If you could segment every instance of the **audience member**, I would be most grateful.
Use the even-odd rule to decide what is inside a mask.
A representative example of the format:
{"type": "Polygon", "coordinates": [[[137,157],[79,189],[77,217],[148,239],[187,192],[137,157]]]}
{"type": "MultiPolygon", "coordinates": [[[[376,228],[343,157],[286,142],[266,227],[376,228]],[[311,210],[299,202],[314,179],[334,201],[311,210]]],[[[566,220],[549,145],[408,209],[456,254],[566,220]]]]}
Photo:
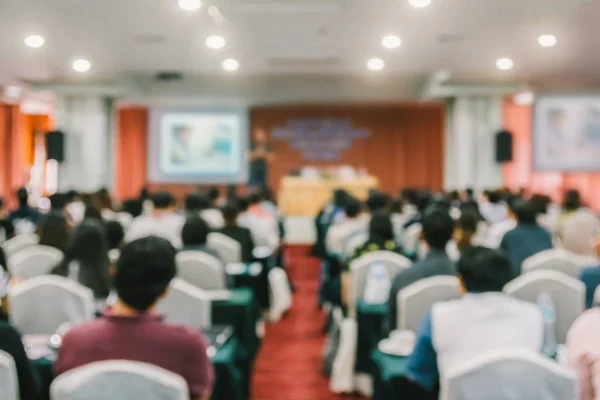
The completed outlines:
{"type": "Polygon", "coordinates": [[[219,208],[220,191],[218,187],[216,186],[212,186],[208,189],[207,193],[210,203],[210,208],[217,209],[219,208]]]}
{"type": "Polygon", "coordinates": [[[485,220],[492,224],[498,223],[504,221],[508,216],[508,211],[506,205],[503,200],[500,191],[497,190],[488,192],[487,197],[487,201],[482,204],[480,208],[481,215],[483,216],[485,220]]]}
{"type": "Polygon", "coordinates": [[[98,361],[111,360],[128,360],[148,363],[161,367],[181,376],[187,381],[191,400],[209,400],[214,377],[214,372],[207,354],[207,347],[203,336],[198,332],[183,326],[166,324],[159,315],[154,313],[157,302],[167,293],[170,282],[176,275],[175,249],[167,240],[157,237],[145,237],[125,245],[118,262],[114,281],[118,298],[115,305],[100,318],[92,322],[72,328],[64,337],[55,366],[59,375],[77,367],[98,361]]]}
{"type": "Polygon", "coordinates": [[[130,217],[136,218],[143,214],[143,205],[141,201],[137,199],[130,199],[125,201],[124,201],[122,205],[122,208],[124,212],[132,216],[130,217]]]}
{"type": "Polygon", "coordinates": [[[67,202],[67,198],[65,194],[63,193],[58,193],[58,192],[49,196],[50,203],[51,207],[51,211],[64,213],[66,210],[67,202]]]}
{"type": "Polygon", "coordinates": [[[261,189],[260,196],[261,201],[260,202],[261,207],[268,213],[275,218],[279,218],[279,211],[271,189],[266,186],[261,189]]]}
{"type": "Polygon", "coordinates": [[[90,205],[85,206],[84,216],[84,220],[87,219],[94,219],[100,221],[104,221],[104,219],[102,213],[94,206],[90,204],[90,205]]]}
{"type": "Polygon", "coordinates": [[[63,259],[52,271],[52,273],[72,279],[91,289],[94,293],[95,297],[99,299],[104,299],[108,296],[110,289],[109,269],[110,264],[106,234],[103,224],[97,220],[87,219],[75,228],[68,243],[63,259]]]}
{"type": "Polygon", "coordinates": [[[456,225],[453,236],[458,250],[461,253],[469,247],[473,245],[473,240],[476,236],[479,219],[477,215],[471,212],[462,213],[456,225]]]}
{"type": "Polygon", "coordinates": [[[93,197],[93,205],[99,210],[101,214],[103,219],[108,220],[115,220],[117,216],[114,210],[113,202],[109,192],[106,188],[102,188],[95,193],[93,197]]]}
{"type": "Polygon", "coordinates": [[[76,190],[71,190],[65,193],[67,203],[66,208],[67,211],[75,223],[80,223],[85,218],[86,204],[83,200],[83,198],[76,190]]]}
{"type": "Polygon", "coordinates": [[[388,195],[380,191],[374,190],[369,195],[366,202],[367,208],[370,214],[374,214],[378,212],[385,211],[389,205],[389,200],[390,200],[388,195]]]}
{"type": "MultiPolygon", "coordinates": [[[[278,246],[279,238],[277,224],[276,220],[267,216],[266,218],[258,216],[249,211],[250,205],[250,197],[242,197],[237,200],[238,210],[238,222],[239,226],[249,228],[252,234],[253,240],[255,246],[265,246],[274,249],[278,246]]],[[[252,201],[257,201],[257,198],[253,198],[252,201]]]]}
{"type": "Polygon", "coordinates": [[[341,255],[344,249],[343,246],[350,235],[357,231],[366,230],[369,222],[363,218],[362,209],[362,205],[360,201],[353,197],[347,199],[345,206],[345,217],[343,221],[336,225],[331,226],[327,232],[326,241],[327,250],[330,254],[341,255]]]}
{"type": "Polygon", "coordinates": [[[549,232],[537,224],[535,209],[529,201],[522,201],[515,205],[515,211],[517,218],[517,226],[505,234],[501,242],[500,246],[507,254],[513,266],[513,276],[518,276],[521,272],[521,265],[525,259],[542,251],[553,248],[552,238],[549,232]]]}
{"type": "Polygon", "coordinates": [[[37,232],[39,239],[39,244],[56,248],[64,252],[66,248],[68,239],[69,239],[70,227],[65,216],[60,212],[52,211],[42,221],[38,227],[37,232]]]}
{"type": "Polygon", "coordinates": [[[397,321],[397,312],[396,299],[398,292],[407,286],[420,280],[428,277],[440,275],[455,275],[456,271],[453,262],[446,252],[446,246],[451,239],[454,231],[454,222],[448,214],[440,211],[434,211],[424,215],[422,222],[422,230],[421,239],[428,246],[428,251],[424,259],[415,263],[408,269],[400,273],[393,278],[388,303],[388,321],[390,330],[396,329],[397,321]]]}
{"type": "Polygon", "coordinates": [[[422,216],[428,208],[432,200],[432,196],[430,192],[425,190],[421,190],[416,195],[416,203],[417,213],[404,224],[403,229],[406,229],[413,225],[421,222],[421,218],[422,216]]]}
{"type": "Polygon", "coordinates": [[[207,222],[211,229],[218,229],[223,227],[224,222],[220,210],[213,208],[209,196],[201,192],[196,192],[187,196],[185,202],[185,208],[188,215],[199,215],[207,222]]]}
{"type": "Polygon", "coordinates": [[[25,188],[21,188],[16,192],[17,199],[19,204],[17,209],[9,213],[7,220],[14,225],[18,225],[21,221],[25,221],[35,226],[39,224],[42,218],[41,213],[36,209],[30,206],[28,202],[29,200],[29,196],[27,191],[25,188]]]}
{"type": "Polygon", "coordinates": [[[105,227],[108,249],[110,250],[119,249],[122,247],[124,240],[125,236],[125,232],[122,224],[117,221],[105,221],[105,227]]]}
{"type": "Polygon", "coordinates": [[[183,246],[182,251],[200,251],[209,254],[214,257],[220,259],[220,257],[216,251],[207,246],[207,237],[211,230],[209,226],[205,220],[196,214],[195,216],[189,216],[184,225],[182,231],[182,240],[183,246]]]}
{"type": "Polygon", "coordinates": [[[181,248],[181,230],[185,222],[185,216],[177,214],[175,210],[176,206],[174,197],[168,192],[158,192],[152,195],[153,211],[147,215],[141,215],[133,220],[127,231],[125,241],[128,242],[147,236],[154,235],[167,239],[177,248],[181,248]]]}
{"type": "Polygon", "coordinates": [[[514,197],[508,200],[508,218],[504,220],[491,225],[488,230],[486,236],[486,243],[487,247],[496,249],[500,247],[502,240],[506,234],[508,232],[514,229],[517,225],[516,206],[522,203],[522,198],[514,197]]]}
{"type": "Polygon", "coordinates": [[[392,251],[401,254],[403,253],[402,249],[396,244],[395,239],[394,231],[389,214],[383,211],[379,211],[373,214],[369,223],[369,236],[367,242],[355,249],[350,259],[353,260],[371,252],[383,250],[388,251],[392,251]]]}
{"type": "Polygon", "coordinates": [[[239,214],[237,204],[233,203],[228,203],[221,209],[224,220],[224,227],[215,231],[234,239],[241,244],[241,252],[242,262],[251,262],[253,259],[254,241],[250,229],[238,225],[238,216],[239,214]]]}
{"type": "Polygon", "coordinates": [[[14,237],[15,235],[15,229],[13,224],[7,219],[0,219],[0,245],[4,243],[6,241],[14,237]]]}
{"type": "Polygon", "coordinates": [[[593,254],[593,250],[590,245],[595,238],[600,234],[600,222],[597,216],[584,207],[581,200],[579,192],[575,190],[570,190],[565,194],[564,213],[560,219],[557,234],[564,248],[569,251],[579,255],[585,256],[593,254]]]}
{"type": "Polygon", "coordinates": [[[430,392],[438,381],[443,385],[446,374],[454,367],[489,351],[501,348],[519,348],[539,353],[543,346],[544,324],[540,310],[536,305],[516,299],[502,293],[503,288],[512,278],[511,264],[509,259],[498,251],[480,247],[471,247],[464,252],[458,263],[458,274],[462,289],[466,294],[459,300],[437,303],[425,317],[418,332],[415,348],[408,361],[406,376],[430,392]]]}

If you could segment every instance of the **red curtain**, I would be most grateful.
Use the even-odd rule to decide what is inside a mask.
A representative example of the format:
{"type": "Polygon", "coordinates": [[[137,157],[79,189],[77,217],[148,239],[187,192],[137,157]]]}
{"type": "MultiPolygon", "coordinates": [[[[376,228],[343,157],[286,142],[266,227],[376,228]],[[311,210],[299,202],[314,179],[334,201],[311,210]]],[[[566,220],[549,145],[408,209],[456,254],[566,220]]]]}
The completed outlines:
{"type": "Polygon", "coordinates": [[[14,193],[18,187],[22,186],[26,180],[26,171],[23,167],[21,161],[22,151],[20,130],[22,122],[22,116],[18,105],[10,105],[0,104],[0,195],[6,199],[9,207],[14,206],[14,193]]]}
{"type": "Polygon", "coordinates": [[[600,172],[565,173],[557,172],[535,172],[532,168],[532,110],[530,106],[517,105],[510,101],[505,101],[503,109],[504,127],[513,133],[513,161],[505,166],[503,172],[505,185],[512,189],[526,188],[533,193],[544,193],[550,196],[556,201],[561,201],[565,191],[571,189],[579,190],[586,204],[595,209],[600,211],[600,196],[598,196],[600,188],[600,172]]]}
{"type": "Polygon", "coordinates": [[[117,191],[116,196],[121,200],[138,196],[147,181],[147,154],[148,132],[148,110],[143,107],[127,107],[119,110],[118,117],[118,127],[116,144],[117,146],[117,170],[116,183],[117,191]]]}

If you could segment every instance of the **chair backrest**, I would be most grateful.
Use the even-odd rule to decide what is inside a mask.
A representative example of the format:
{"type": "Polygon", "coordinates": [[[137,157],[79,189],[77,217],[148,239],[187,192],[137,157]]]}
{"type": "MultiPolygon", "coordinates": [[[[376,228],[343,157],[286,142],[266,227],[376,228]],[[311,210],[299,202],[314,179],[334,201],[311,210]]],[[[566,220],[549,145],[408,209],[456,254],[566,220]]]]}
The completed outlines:
{"type": "Polygon", "coordinates": [[[206,292],[187,282],[181,279],[177,278],[171,282],[169,293],[158,303],[157,311],[165,316],[165,320],[169,323],[185,325],[197,329],[204,329],[211,326],[211,298],[206,292]]]}
{"type": "Polygon", "coordinates": [[[342,245],[342,259],[347,259],[351,257],[356,249],[361,246],[368,241],[369,236],[367,231],[362,229],[353,232],[347,237],[342,245]]]}
{"type": "Polygon", "coordinates": [[[417,332],[423,318],[435,303],[443,301],[447,301],[460,298],[461,294],[460,291],[458,278],[451,276],[432,276],[418,281],[402,289],[398,292],[396,300],[397,304],[397,317],[398,329],[405,329],[417,332]]]}
{"type": "Polygon", "coordinates": [[[225,271],[221,261],[207,253],[200,251],[184,251],[177,254],[176,258],[178,271],[177,277],[203,290],[221,290],[226,288],[225,271]]]}
{"type": "Polygon", "coordinates": [[[585,263],[581,257],[564,249],[550,249],[536,254],[528,258],[522,263],[522,272],[528,272],[536,270],[551,270],[561,272],[578,280],[581,270],[585,265],[585,263]]]}
{"type": "Polygon", "coordinates": [[[440,400],[510,400],[533,399],[556,400],[578,400],[576,376],[573,372],[560,366],[554,362],[530,351],[513,349],[499,349],[489,353],[487,353],[454,368],[442,382],[440,400]]]}
{"type": "Polygon", "coordinates": [[[36,245],[25,248],[10,258],[8,262],[11,273],[13,277],[19,278],[24,280],[47,274],[62,260],[63,256],[61,251],[52,247],[40,245],[36,245]]]}
{"type": "Polygon", "coordinates": [[[241,247],[240,243],[233,239],[221,233],[213,232],[208,235],[207,243],[209,247],[213,249],[218,253],[220,257],[226,264],[233,263],[237,263],[241,262],[241,247]]]}
{"type": "Polygon", "coordinates": [[[600,286],[597,286],[594,292],[593,301],[593,305],[600,305],[600,286]]]}
{"type": "Polygon", "coordinates": [[[576,254],[583,255],[593,254],[593,250],[589,243],[597,236],[600,228],[600,224],[598,218],[593,214],[587,210],[583,209],[564,217],[561,225],[560,234],[564,248],[576,254]]]}
{"type": "Polygon", "coordinates": [[[111,263],[116,264],[120,256],[120,250],[118,249],[112,249],[108,251],[108,256],[111,263]]]}
{"type": "Polygon", "coordinates": [[[373,264],[382,264],[386,269],[391,280],[401,271],[408,268],[412,265],[411,261],[405,257],[396,253],[389,251],[376,251],[368,253],[351,262],[350,267],[352,277],[351,292],[351,304],[356,304],[356,301],[363,296],[370,268],[373,264]]]}
{"type": "Polygon", "coordinates": [[[60,276],[48,275],[33,278],[15,287],[9,291],[9,298],[11,309],[10,317],[13,323],[23,335],[33,335],[37,334],[48,335],[54,334],[63,323],[75,324],[82,323],[93,319],[95,312],[95,302],[93,292],[89,289],[78,283],[60,276]]]}
{"type": "Polygon", "coordinates": [[[580,281],[560,272],[547,270],[536,270],[522,275],[507,284],[504,289],[505,293],[519,299],[531,302],[536,304],[539,293],[546,292],[551,295],[556,311],[556,339],[558,343],[565,343],[568,330],[573,323],[585,309],[585,285],[580,281]]]}
{"type": "Polygon", "coordinates": [[[16,236],[4,242],[2,246],[6,254],[6,258],[10,258],[15,255],[19,252],[29,247],[37,245],[39,241],[38,235],[31,233],[24,233],[16,236]]]}
{"type": "Polygon", "coordinates": [[[410,226],[404,231],[402,239],[402,244],[404,251],[410,254],[415,254],[418,250],[419,240],[422,230],[422,226],[419,222],[410,226]]]}
{"type": "Polygon", "coordinates": [[[18,377],[15,363],[13,357],[9,354],[1,350],[0,351],[0,399],[7,400],[19,400],[19,392],[18,377]]]}
{"type": "Polygon", "coordinates": [[[152,365],[138,362],[121,360],[109,361],[95,362],[69,371],[56,378],[51,386],[51,399],[56,400],[102,400],[125,399],[163,400],[189,400],[189,392],[185,380],[180,376],[162,368],[152,365]]]}

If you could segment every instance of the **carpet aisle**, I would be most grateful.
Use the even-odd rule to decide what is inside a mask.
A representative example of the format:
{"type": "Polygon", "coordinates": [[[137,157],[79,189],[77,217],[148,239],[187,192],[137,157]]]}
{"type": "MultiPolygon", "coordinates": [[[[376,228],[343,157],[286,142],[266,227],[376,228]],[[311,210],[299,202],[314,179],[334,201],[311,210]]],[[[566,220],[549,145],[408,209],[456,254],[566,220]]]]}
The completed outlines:
{"type": "Polygon", "coordinates": [[[325,316],[317,307],[317,297],[319,270],[319,260],[307,256],[307,247],[294,247],[289,250],[290,274],[297,287],[292,308],[279,323],[268,325],[266,334],[254,368],[252,387],[252,400],[336,400],[344,398],[330,392],[328,388],[328,379],[322,375],[322,352],[325,338],[322,332],[325,316]]]}

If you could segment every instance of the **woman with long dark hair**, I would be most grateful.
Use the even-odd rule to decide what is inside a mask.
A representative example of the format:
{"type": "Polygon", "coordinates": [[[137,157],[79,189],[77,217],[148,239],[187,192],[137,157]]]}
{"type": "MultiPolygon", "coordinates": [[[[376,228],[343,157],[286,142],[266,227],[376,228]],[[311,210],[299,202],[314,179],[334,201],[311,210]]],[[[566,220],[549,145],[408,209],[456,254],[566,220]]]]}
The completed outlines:
{"type": "Polygon", "coordinates": [[[101,222],[93,219],[85,220],[75,228],[67,246],[63,260],[53,269],[52,273],[63,276],[72,278],[93,291],[96,298],[105,298],[109,295],[110,287],[109,271],[110,261],[108,255],[108,248],[105,229],[101,222]]]}
{"type": "Polygon", "coordinates": [[[39,239],[39,245],[43,245],[56,248],[64,252],[69,238],[70,228],[66,218],[60,211],[52,211],[42,221],[38,227],[37,232],[39,239]]]}

